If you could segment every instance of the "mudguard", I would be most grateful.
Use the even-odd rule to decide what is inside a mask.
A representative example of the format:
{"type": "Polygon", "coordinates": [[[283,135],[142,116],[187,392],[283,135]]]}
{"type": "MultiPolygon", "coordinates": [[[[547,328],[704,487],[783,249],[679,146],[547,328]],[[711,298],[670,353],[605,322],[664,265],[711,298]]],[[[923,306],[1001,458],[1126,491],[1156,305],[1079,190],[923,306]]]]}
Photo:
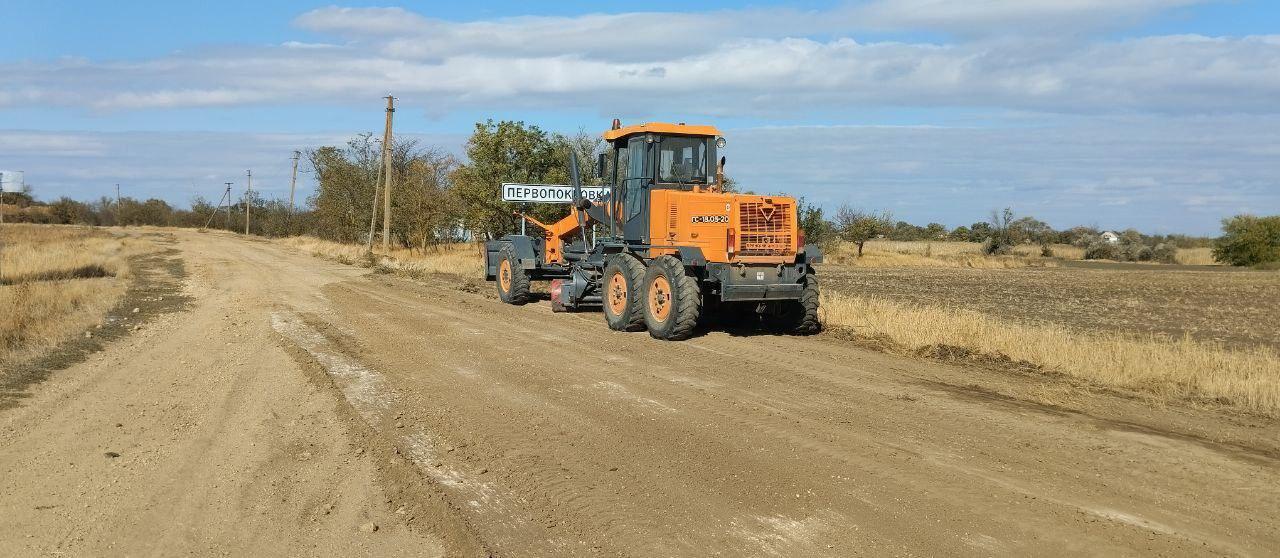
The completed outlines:
{"type": "Polygon", "coordinates": [[[520,267],[527,270],[537,269],[540,258],[536,251],[532,237],[524,235],[507,235],[497,240],[486,241],[485,245],[486,249],[485,253],[486,259],[485,271],[487,280],[492,280],[496,277],[498,264],[499,252],[503,245],[510,244],[515,251],[520,267]]]}

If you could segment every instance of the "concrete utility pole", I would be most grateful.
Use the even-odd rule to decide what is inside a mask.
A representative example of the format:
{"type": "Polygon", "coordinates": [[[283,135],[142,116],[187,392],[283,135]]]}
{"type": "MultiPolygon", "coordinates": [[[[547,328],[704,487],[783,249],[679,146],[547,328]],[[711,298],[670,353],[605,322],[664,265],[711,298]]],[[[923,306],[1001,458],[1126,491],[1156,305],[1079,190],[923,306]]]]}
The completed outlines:
{"type": "Polygon", "coordinates": [[[384,210],[383,221],[383,236],[382,243],[384,252],[389,251],[389,232],[391,220],[391,200],[393,181],[392,148],[392,123],[394,110],[394,97],[388,94],[387,98],[386,119],[383,148],[383,155],[385,168],[384,173],[385,187],[383,191],[384,210]]]}
{"type": "Polygon", "coordinates": [[[292,173],[290,191],[290,200],[289,209],[291,215],[294,211],[294,207],[296,180],[298,165],[300,157],[300,151],[295,150],[292,159],[293,163],[292,168],[292,173]]]}
{"type": "Polygon", "coordinates": [[[120,184],[115,184],[117,203],[116,208],[116,212],[117,226],[123,226],[121,219],[121,206],[120,184]]]}
{"type": "Polygon", "coordinates": [[[252,188],[252,172],[251,169],[247,171],[247,184],[245,198],[245,207],[246,219],[245,234],[248,235],[250,231],[250,200],[252,188]]]}

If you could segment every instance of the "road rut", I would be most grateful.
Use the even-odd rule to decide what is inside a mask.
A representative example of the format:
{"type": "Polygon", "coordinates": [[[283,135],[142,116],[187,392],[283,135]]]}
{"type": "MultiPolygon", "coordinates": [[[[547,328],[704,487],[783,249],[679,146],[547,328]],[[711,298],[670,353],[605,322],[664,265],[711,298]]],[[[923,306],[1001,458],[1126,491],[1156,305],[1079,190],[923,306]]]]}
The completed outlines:
{"type": "MultiPolygon", "coordinates": [[[[1077,555],[1264,555],[1280,546],[1280,472],[1273,448],[1248,441],[1275,437],[1274,423],[1187,411],[1195,436],[1128,421],[1099,418],[980,389],[992,381],[1029,384],[1038,380],[868,351],[832,335],[804,338],[713,331],[686,342],[658,342],[645,334],[610,332],[597,313],[553,314],[545,302],[514,308],[443,277],[411,281],[314,259],[275,245],[222,235],[180,232],[178,246],[188,263],[236,279],[226,284],[195,276],[197,297],[224,297],[243,312],[245,327],[274,358],[188,363],[226,371],[215,381],[257,386],[267,365],[275,377],[317,369],[358,421],[309,424],[307,436],[324,439],[358,423],[425,480],[416,498],[442,500],[430,517],[442,524],[429,534],[437,544],[505,556],[640,556],[1077,555]]],[[[1160,414],[1143,403],[1103,395],[1133,417],[1160,414]]],[[[167,370],[173,365],[153,359],[139,374],[167,370]]],[[[262,397],[254,387],[239,387],[250,402],[262,397]]],[[[188,321],[218,320],[196,308],[188,321]]]]}

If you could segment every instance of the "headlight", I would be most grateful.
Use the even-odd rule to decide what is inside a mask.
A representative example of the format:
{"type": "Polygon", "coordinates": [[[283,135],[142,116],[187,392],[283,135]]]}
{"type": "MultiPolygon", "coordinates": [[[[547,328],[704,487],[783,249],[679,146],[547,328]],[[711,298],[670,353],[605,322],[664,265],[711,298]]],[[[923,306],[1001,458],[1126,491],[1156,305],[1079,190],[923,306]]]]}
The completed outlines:
{"type": "Polygon", "coordinates": [[[724,137],[718,137],[716,141],[716,144],[717,148],[721,148],[721,149],[725,147],[727,143],[724,137]]]}

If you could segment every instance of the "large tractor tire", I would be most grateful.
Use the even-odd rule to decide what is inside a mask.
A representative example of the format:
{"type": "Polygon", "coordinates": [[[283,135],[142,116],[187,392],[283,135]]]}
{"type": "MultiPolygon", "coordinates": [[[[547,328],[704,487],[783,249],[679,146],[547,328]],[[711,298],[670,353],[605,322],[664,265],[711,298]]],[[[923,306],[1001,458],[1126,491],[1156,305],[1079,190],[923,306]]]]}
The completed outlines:
{"type": "Polygon", "coordinates": [[[701,287],[696,278],[687,275],[682,262],[677,258],[667,255],[653,259],[650,263],[644,279],[645,293],[644,315],[647,328],[652,337],[664,340],[681,340],[689,338],[693,333],[701,314],[703,304],[701,287]]]}
{"type": "Polygon", "coordinates": [[[521,267],[513,247],[509,244],[503,244],[498,253],[500,260],[497,272],[496,283],[500,299],[505,303],[516,305],[522,305],[530,301],[530,280],[526,270],[521,267]]]}
{"type": "Polygon", "coordinates": [[[820,293],[816,275],[809,273],[803,278],[804,289],[799,300],[785,302],[776,325],[783,332],[798,335],[811,335],[821,332],[821,324],[819,318],[819,303],[820,293]]]}
{"type": "Polygon", "coordinates": [[[609,257],[606,263],[603,279],[603,306],[606,322],[611,329],[619,331],[640,331],[645,328],[643,304],[645,266],[639,259],[626,254],[617,254],[609,257]]]}

